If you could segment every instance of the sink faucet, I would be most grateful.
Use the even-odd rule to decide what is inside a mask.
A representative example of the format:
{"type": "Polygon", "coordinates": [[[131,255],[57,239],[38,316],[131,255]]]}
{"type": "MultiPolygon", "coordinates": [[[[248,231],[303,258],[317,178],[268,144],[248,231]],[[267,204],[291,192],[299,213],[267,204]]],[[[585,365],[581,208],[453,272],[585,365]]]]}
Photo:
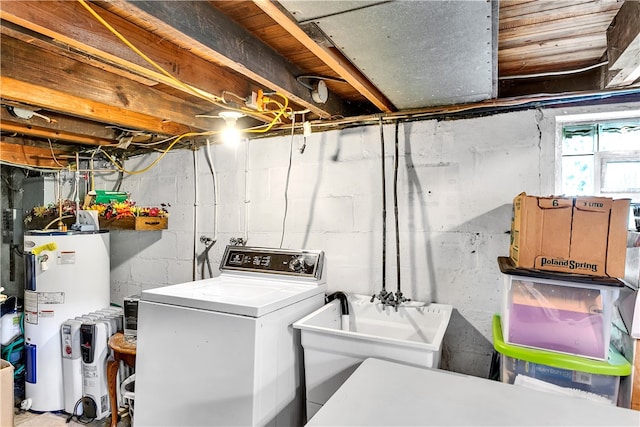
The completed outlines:
{"type": "Polygon", "coordinates": [[[373,303],[377,298],[383,305],[387,305],[389,300],[393,300],[394,296],[392,292],[388,292],[383,288],[378,294],[374,294],[369,301],[373,303]]]}
{"type": "Polygon", "coordinates": [[[393,292],[388,292],[383,289],[378,295],[374,294],[371,298],[370,302],[374,302],[378,298],[383,305],[384,306],[391,306],[395,308],[395,311],[398,311],[398,308],[402,303],[410,301],[410,299],[403,296],[402,292],[398,291],[394,296],[393,292]]]}

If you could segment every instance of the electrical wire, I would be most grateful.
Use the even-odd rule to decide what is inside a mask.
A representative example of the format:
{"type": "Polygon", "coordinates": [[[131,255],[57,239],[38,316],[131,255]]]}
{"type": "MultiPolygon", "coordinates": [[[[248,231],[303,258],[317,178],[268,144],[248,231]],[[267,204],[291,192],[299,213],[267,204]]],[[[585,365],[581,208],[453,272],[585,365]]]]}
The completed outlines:
{"type": "MultiPolygon", "coordinates": [[[[167,71],[141,51],[97,13],[85,0],[77,0],[92,16],[128,47],[145,61],[162,74],[171,80],[173,83],[200,98],[210,102],[225,109],[237,111],[244,113],[254,111],[247,108],[238,109],[229,107],[224,99],[224,95],[228,93],[240,99],[245,100],[245,98],[231,92],[224,92],[222,97],[216,96],[211,94],[207,94],[203,91],[183,82],[167,71]]],[[[178,136],[160,156],[148,166],[140,170],[134,171],[129,171],[120,165],[108,154],[103,152],[106,158],[122,173],[134,174],[138,174],[146,172],[158,163],[170,150],[179,141],[187,137],[204,136],[210,136],[219,133],[214,131],[212,132],[189,132],[178,136]]],[[[275,124],[280,122],[281,116],[286,115],[291,110],[288,106],[288,98],[280,93],[276,91],[274,94],[280,97],[284,100],[284,105],[272,99],[268,99],[267,103],[274,103],[280,107],[277,111],[266,111],[269,113],[274,113],[275,117],[265,128],[259,129],[251,129],[244,131],[251,133],[264,133],[269,131],[275,124]]]]}
{"type": "Polygon", "coordinates": [[[174,146],[176,144],[183,139],[188,137],[203,136],[207,136],[212,135],[219,132],[213,131],[208,132],[190,132],[180,135],[164,150],[163,150],[161,155],[155,160],[151,164],[144,168],[136,171],[130,171],[125,169],[117,163],[115,159],[107,153],[103,151],[102,154],[120,171],[131,175],[140,174],[146,172],[156,165],[174,146]]]}
{"type": "MultiPolygon", "coordinates": [[[[162,154],[145,168],[135,171],[131,171],[127,170],[117,162],[114,158],[104,151],[101,153],[120,171],[129,174],[140,174],[146,172],[160,162],[164,157],[178,142],[187,137],[210,136],[221,133],[221,131],[208,131],[204,132],[188,132],[175,137],[175,140],[164,150],[160,151],[162,154]]],[[[264,133],[269,131],[280,119],[283,115],[287,114],[288,104],[289,100],[286,96],[278,92],[273,93],[282,98],[284,102],[284,104],[277,103],[282,106],[277,112],[273,120],[264,128],[254,128],[241,130],[246,133],[264,133]]]]}
{"type": "Polygon", "coordinates": [[[303,86],[310,90],[314,90],[313,86],[306,83],[301,80],[303,79],[308,79],[321,80],[332,81],[340,83],[347,83],[347,81],[343,79],[333,77],[317,75],[301,75],[296,77],[296,80],[303,86]]]}
{"type": "Polygon", "coordinates": [[[47,138],[52,158],[57,165],[62,168],[64,168],[66,167],[59,163],[54,153],[52,146],[51,140],[48,138],[47,138]]]}
{"type": "Polygon", "coordinates": [[[212,175],[214,196],[214,205],[213,214],[214,218],[213,227],[213,245],[217,241],[218,225],[218,212],[219,198],[218,183],[216,171],[211,154],[210,147],[210,141],[208,137],[206,140],[206,156],[211,174],[212,175]]]}
{"type": "Polygon", "coordinates": [[[280,248],[282,248],[284,238],[285,234],[286,221],[288,209],[288,191],[290,176],[292,165],[293,142],[294,138],[295,122],[295,115],[293,115],[292,120],[291,134],[289,156],[289,160],[285,184],[284,199],[285,204],[284,208],[284,212],[282,224],[282,232],[280,244],[280,248]]]}
{"type": "Polygon", "coordinates": [[[131,144],[136,146],[147,147],[158,145],[168,142],[178,137],[179,136],[172,136],[158,141],[145,143],[137,142],[132,142],[131,144]]]}
{"type": "Polygon", "coordinates": [[[66,216],[61,216],[56,218],[46,225],[43,229],[43,230],[47,230],[52,224],[63,219],[73,218],[75,216],[73,215],[64,215],[66,216]]]}
{"type": "Polygon", "coordinates": [[[247,100],[246,98],[236,94],[234,92],[228,91],[226,91],[226,90],[222,92],[222,96],[221,97],[222,101],[226,103],[225,96],[227,94],[231,95],[241,101],[246,102],[247,100]]]}
{"type": "Polygon", "coordinates": [[[508,76],[502,76],[497,79],[499,80],[507,80],[518,79],[533,78],[555,76],[575,74],[587,71],[607,65],[610,61],[605,61],[589,66],[577,69],[560,71],[555,71],[522,75],[508,76]]]}
{"type": "Polygon", "coordinates": [[[92,16],[120,40],[128,47],[149,64],[176,84],[182,88],[187,90],[199,98],[209,101],[217,105],[219,105],[217,101],[223,101],[223,99],[214,95],[204,94],[204,92],[179,80],[155,62],[136,47],[126,38],[107,22],[90,6],[83,0],[77,0],[92,16]]]}
{"type": "MultiPolygon", "coordinates": [[[[199,98],[210,102],[215,105],[229,110],[252,114],[254,110],[244,107],[239,109],[231,107],[227,104],[224,98],[224,92],[222,97],[212,94],[206,92],[193,86],[183,82],[171,74],[141,51],[97,13],[85,0],[77,0],[92,16],[128,47],[145,61],[178,86],[186,90],[199,98]]],[[[246,99],[233,94],[241,99],[246,101],[246,99]]],[[[231,94],[231,92],[226,92],[231,94]]]]}

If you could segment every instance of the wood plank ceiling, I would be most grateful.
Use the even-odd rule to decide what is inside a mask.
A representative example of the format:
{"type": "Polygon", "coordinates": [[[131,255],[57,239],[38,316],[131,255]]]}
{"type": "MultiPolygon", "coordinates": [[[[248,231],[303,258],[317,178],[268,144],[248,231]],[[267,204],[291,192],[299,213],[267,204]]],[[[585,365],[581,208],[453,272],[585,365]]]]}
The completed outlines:
{"type": "MultiPolygon", "coordinates": [[[[640,47],[640,2],[607,0],[501,0],[497,31],[497,97],[472,105],[448,105],[401,111],[326,38],[298,25],[293,15],[275,2],[264,0],[155,2],[118,0],[86,2],[81,1],[4,1],[0,3],[1,33],[0,84],[0,160],[7,163],[56,168],[66,164],[75,154],[101,150],[121,158],[159,149],[198,147],[209,137],[216,142],[225,122],[216,115],[223,110],[241,111],[240,128],[251,128],[249,138],[291,129],[291,121],[310,120],[315,131],[364,121],[435,114],[499,105],[505,99],[542,94],[640,92],[640,47]],[[323,80],[329,91],[327,102],[317,102],[308,86],[323,80]],[[321,76],[316,80],[303,80],[300,76],[321,76]]],[[[397,28],[406,37],[421,37],[420,28],[397,28]]],[[[404,65],[380,63],[380,67],[400,67],[404,65]]]]}

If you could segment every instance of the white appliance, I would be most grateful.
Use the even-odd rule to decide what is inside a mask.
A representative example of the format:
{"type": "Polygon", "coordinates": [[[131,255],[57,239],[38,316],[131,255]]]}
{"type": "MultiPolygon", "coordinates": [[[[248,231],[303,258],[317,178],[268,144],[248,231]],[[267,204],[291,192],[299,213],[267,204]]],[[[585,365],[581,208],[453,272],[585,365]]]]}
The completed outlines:
{"type": "MultiPolygon", "coordinates": [[[[81,416],[83,414],[83,367],[80,337],[80,326],[84,323],[90,323],[101,320],[107,322],[106,324],[109,329],[108,336],[110,336],[114,333],[122,330],[122,322],[123,312],[122,308],[116,307],[108,307],[63,322],[61,329],[62,359],[64,399],[64,411],[70,414],[81,416]]],[[[84,404],[90,404],[88,401],[84,404]]]]}
{"type": "Polygon", "coordinates": [[[80,348],[82,357],[83,403],[83,413],[85,417],[93,419],[100,420],[111,414],[108,387],[106,367],[109,353],[108,341],[110,334],[109,322],[103,319],[93,321],[83,322],[80,328],[80,348]]]}
{"type": "Polygon", "coordinates": [[[153,426],[274,425],[301,425],[304,419],[304,389],[302,354],[299,333],[291,324],[323,305],[326,286],[323,273],[324,253],[320,251],[303,251],[227,246],[223,257],[219,277],[143,291],[139,302],[135,394],[135,427],[153,426]]]}
{"type": "Polygon", "coordinates": [[[78,319],[69,319],[61,325],[62,364],[63,380],[64,411],[71,414],[82,415],[82,406],[78,404],[82,396],[82,363],[80,347],[80,328],[82,321],[78,319]]]}
{"type": "Polygon", "coordinates": [[[614,406],[576,397],[548,392],[443,370],[412,366],[368,357],[353,373],[308,423],[306,427],[331,426],[504,426],[640,426],[640,415],[638,411],[614,406]]]}
{"type": "Polygon", "coordinates": [[[90,232],[29,231],[24,234],[25,265],[24,331],[25,341],[26,371],[25,398],[31,400],[31,410],[36,411],[58,411],[64,408],[64,400],[60,330],[62,323],[79,315],[108,306],[110,301],[110,275],[109,234],[107,230],[90,232]]]}

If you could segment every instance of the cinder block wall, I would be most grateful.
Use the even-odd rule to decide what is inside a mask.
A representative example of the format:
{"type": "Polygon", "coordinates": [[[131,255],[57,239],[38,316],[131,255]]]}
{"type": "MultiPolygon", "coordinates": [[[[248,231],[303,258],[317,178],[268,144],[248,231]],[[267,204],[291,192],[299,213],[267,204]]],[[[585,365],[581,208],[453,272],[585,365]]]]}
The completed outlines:
{"type": "MultiPolygon", "coordinates": [[[[398,198],[401,287],[405,295],[415,300],[452,304],[455,310],[443,346],[443,367],[458,372],[487,377],[492,349],[490,327],[492,314],[500,311],[502,278],[495,258],[508,254],[512,197],[522,191],[532,194],[554,193],[555,115],[637,108],[630,104],[618,106],[513,112],[474,119],[439,121],[431,120],[403,123],[398,126],[398,198]]],[[[247,237],[250,246],[280,247],[324,249],[328,260],[328,289],[370,295],[380,291],[382,280],[382,182],[379,126],[367,126],[312,134],[301,154],[303,139],[301,135],[253,140],[235,147],[212,145],[211,151],[217,173],[219,193],[217,242],[208,255],[215,276],[223,249],[230,238],[247,237]],[[286,181],[292,149],[288,188],[286,181]],[[282,235],[286,203],[285,231],[282,235]]],[[[213,237],[214,185],[203,148],[196,152],[184,151],[170,152],[157,166],[142,175],[127,175],[122,186],[140,206],[170,203],[169,229],[161,232],[112,231],[112,302],[121,303],[123,297],[149,288],[209,277],[200,236],[213,237]],[[197,212],[197,226],[194,234],[194,212],[197,212]],[[194,252],[199,259],[194,266],[194,252]]],[[[387,202],[387,289],[395,292],[397,285],[393,193],[393,161],[395,125],[384,125],[387,202]]],[[[155,159],[154,155],[129,161],[125,166],[131,170],[141,169],[155,159]]],[[[111,182],[102,183],[108,189],[111,182]]]]}

